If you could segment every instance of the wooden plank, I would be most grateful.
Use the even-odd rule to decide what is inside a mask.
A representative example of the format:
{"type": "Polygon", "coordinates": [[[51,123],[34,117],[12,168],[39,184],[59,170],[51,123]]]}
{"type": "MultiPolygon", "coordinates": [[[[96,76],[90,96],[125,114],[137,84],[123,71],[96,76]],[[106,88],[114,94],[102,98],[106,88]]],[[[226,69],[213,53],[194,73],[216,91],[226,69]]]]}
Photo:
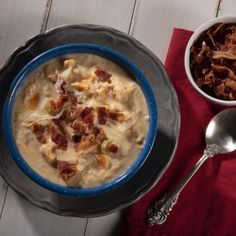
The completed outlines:
{"type": "Polygon", "coordinates": [[[7,1],[1,1],[0,8],[0,13],[1,11],[0,18],[0,65],[4,62],[10,53],[17,47],[30,37],[38,33],[40,30],[42,22],[44,10],[46,4],[46,0],[38,1],[24,0],[23,2],[20,0],[9,0],[7,1]]]}
{"type": "MultiPolygon", "coordinates": [[[[25,0],[23,5],[21,0],[10,0],[8,1],[2,1],[0,5],[0,10],[1,14],[0,15],[0,64],[2,64],[13,50],[20,45],[26,40],[33,35],[39,32],[40,28],[45,5],[47,0],[33,2],[30,0],[25,0]]],[[[0,177],[0,209],[2,209],[6,192],[7,186],[3,179],[0,177]]]]}
{"type": "Polygon", "coordinates": [[[9,193],[5,203],[5,206],[3,210],[2,217],[0,224],[0,236],[17,236],[21,235],[26,236],[53,236],[51,235],[62,236],[67,235],[74,236],[83,235],[84,233],[86,222],[88,220],[79,218],[58,216],[34,206],[14,192],[12,189],[9,189],[9,193]]]}
{"type": "Polygon", "coordinates": [[[86,23],[103,25],[113,27],[124,32],[128,32],[130,22],[134,3],[134,0],[118,0],[101,0],[97,1],[91,0],[72,0],[68,1],[62,0],[53,1],[50,17],[49,16],[48,29],[59,25],[68,24],[77,24],[86,23]]]}
{"type": "Polygon", "coordinates": [[[219,6],[218,16],[230,15],[235,16],[236,8],[236,1],[234,0],[221,0],[219,6]]]}
{"type": "Polygon", "coordinates": [[[114,236],[118,236],[123,235],[123,219],[124,221],[123,213],[120,211],[115,213],[101,217],[94,218],[90,218],[88,221],[87,228],[85,236],[95,236],[93,235],[100,236],[107,236],[111,235],[114,236]]]}
{"type": "Polygon", "coordinates": [[[3,207],[4,207],[4,203],[7,192],[6,193],[7,189],[7,185],[4,180],[0,177],[0,219],[1,219],[3,207]]]}
{"type": "Polygon", "coordinates": [[[163,61],[166,55],[167,50],[170,40],[172,32],[174,27],[186,28],[187,29],[194,30],[206,20],[215,16],[218,0],[200,0],[196,1],[182,0],[138,0],[138,6],[134,16],[134,19],[131,30],[131,34],[145,45],[150,49],[163,61]]]}

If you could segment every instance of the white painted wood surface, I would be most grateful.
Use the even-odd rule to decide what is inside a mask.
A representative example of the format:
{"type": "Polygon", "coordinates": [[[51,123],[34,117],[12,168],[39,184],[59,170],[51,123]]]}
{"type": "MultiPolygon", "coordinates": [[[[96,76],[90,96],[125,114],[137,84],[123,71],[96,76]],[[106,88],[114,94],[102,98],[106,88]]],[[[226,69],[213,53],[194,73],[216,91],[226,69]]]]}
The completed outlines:
{"type": "Polygon", "coordinates": [[[184,28],[192,30],[196,28],[206,20],[215,16],[217,7],[218,0],[200,0],[196,1],[192,0],[138,0],[138,5],[135,12],[134,18],[134,22],[132,26],[131,31],[132,35],[154,52],[161,60],[164,60],[170,40],[172,32],[174,27],[184,28]]]}
{"type": "Polygon", "coordinates": [[[77,218],[73,217],[66,217],[58,216],[41,209],[30,204],[20,196],[16,193],[9,189],[8,195],[5,204],[4,209],[2,213],[2,218],[0,224],[0,236],[40,236],[68,235],[74,236],[83,235],[85,230],[86,223],[86,219],[77,218]]]}
{"type": "Polygon", "coordinates": [[[5,61],[7,56],[17,47],[30,37],[38,33],[39,33],[43,19],[44,12],[46,4],[46,0],[37,1],[27,0],[1,0],[0,3],[0,65],[5,61]]]}
{"type": "Polygon", "coordinates": [[[0,220],[1,218],[1,217],[3,209],[5,199],[7,192],[7,187],[8,189],[7,185],[1,177],[0,178],[0,220]]]}
{"type": "MultiPolygon", "coordinates": [[[[236,0],[164,0],[101,0],[97,1],[93,0],[89,0],[85,1],[81,0],[43,0],[39,1],[25,0],[16,0],[4,1],[2,0],[0,4],[0,64],[3,63],[11,51],[31,36],[39,32],[42,24],[49,29],[58,25],[65,24],[77,24],[84,23],[99,24],[113,27],[127,33],[130,33],[155,53],[163,62],[165,57],[173,28],[178,27],[193,30],[206,20],[217,15],[236,15],[236,0]],[[52,4],[48,12],[49,16],[44,18],[47,2],[52,4]],[[218,9],[218,2],[220,5],[218,9]]],[[[10,189],[6,192],[7,186],[0,177],[0,211],[2,208],[0,222],[0,236],[29,236],[66,235],[107,236],[122,235],[122,213],[118,212],[102,217],[86,219],[80,218],[58,216],[36,207],[32,205],[10,189]]]]}
{"type": "Polygon", "coordinates": [[[122,216],[125,215],[121,212],[117,212],[112,214],[100,217],[94,218],[90,218],[88,221],[86,232],[85,236],[119,236],[123,235],[123,220],[124,220],[122,216]]]}
{"type": "Polygon", "coordinates": [[[235,16],[236,14],[236,1],[234,0],[221,0],[220,6],[219,9],[218,16],[230,15],[235,16]]]}
{"type": "Polygon", "coordinates": [[[57,0],[53,1],[51,10],[48,24],[48,28],[54,27],[58,25],[69,24],[77,24],[86,23],[103,25],[112,27],[125,32],[128,32],[129,26],[131,20],[134,3],[134,0],[101,0],[97,1],[91,0],[71,0],[67,1],[63,0],[57,0]]]}
{"type": "MultiPolygon", "coordinates": [[[[43,20],[43,16],[46,3],[46,0],[39,1],[33,2],[30,0],[25,0],[23,5],[21,0],[10,0],[8,1],[1,1],[0,6],[0,65],[4,62],[10,53],[17,47],[30,37],[39,32],[43,20]]],[[[0,211],[2,208],[7,188],[7,186],[4,181],[0,177],[0,211]]]]}

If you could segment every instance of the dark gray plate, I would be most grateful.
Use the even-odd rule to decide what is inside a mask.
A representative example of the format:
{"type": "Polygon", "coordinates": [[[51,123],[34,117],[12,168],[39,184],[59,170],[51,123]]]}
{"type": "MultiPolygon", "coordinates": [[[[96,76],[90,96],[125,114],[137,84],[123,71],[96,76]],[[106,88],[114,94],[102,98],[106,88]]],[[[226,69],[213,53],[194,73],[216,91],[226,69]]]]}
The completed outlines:
{"type": "MultiPolygon", "coordinates": [[[[147,160],[139,171],[126,183],[118,188],[95,197],[74,197],[58,194],[47,190],[35,183],[20,170],[9,153],[3,135],[0,135],[0,174],[9,185],[29,201],[34,204],[57,214],[71,216],[90,217],[104,215],[126,207],[137,200],[153,187],[163,174],[167,168],[173,157],[176,147],[178,139],[180,119],[178,102],[176,94],[174,89],[163,66],[157,57],[144,46],[133,38],[121,32],[110,28],[92,25],[71,25],[57,28],[36,36],[32,38],[14,52],[0,71],[0,104],[1,124],[3,119],[2,114],[3,103],[6,99],[10,84],[22,67],[39,54],[49,49],[63,44],[74,43],[88,43],[99,44],[113,49],[126,56],[137,65],[144,74],[153,89],[158,107],[158,130],[156,139],[151,153],[147,160]]],[[[2,125],[1,127],[0,134],[2,134],[2,125]]]]}

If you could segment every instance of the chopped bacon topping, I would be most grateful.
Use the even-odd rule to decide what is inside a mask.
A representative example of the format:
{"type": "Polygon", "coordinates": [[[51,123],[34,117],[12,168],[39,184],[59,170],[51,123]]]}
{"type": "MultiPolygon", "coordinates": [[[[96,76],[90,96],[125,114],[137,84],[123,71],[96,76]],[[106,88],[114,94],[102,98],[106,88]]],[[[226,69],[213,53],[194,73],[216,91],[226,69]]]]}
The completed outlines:
{"type": "Polygon", "coordinates": [[[101,142],[107,139],[107,137],[103,129],[99,129],[97,134],[96,135],[96,140],[100,142],[101,142]]]}
{"type": "Polygon", "coordinates": [[[113,76],[101,68],[98,67],[95,72],[95,73],[99,78],[102,82],[106,82],[111,83],[111,81],[110,77],[113,76]]]}
{"type": "Polygon", "coordinates": [[[92,128],[94,120],[93,110],[95,109],[89,107],[85,107],[80,114],[80,118],[82,119],[84,123],[88,124],[89,128],[92,128]]]}
{"type": "Polygon", "coordinates": [[[118,148],[115,144],[109,143],[106,148],[107,148],[108,151],[113,153],[117,153],[118,152],[118,148]]]}
{"type": "Polygon", "coordinates": [[[77,131],[82,134],[87,134],[89,132],[90,128],[91,127],[87,126],[89,125],[80,120],[76,119],[77,120],[74,120],[72,124],[72,128],[76,131],[77,131]]]}
{"type": "Polygon", "coordinates": [[[51,140],[55,143],[56,143],[58,148],[63,150],[66,151],[68,143],[67,139],[64,137],[66,136],[64,136],[58,132],[56,130],[54,126],[51,126],[51,140]]]}
{"type": "Polygon", "coordinates": [[[107,114],[107,109],[104,107],[98,107],[97,110],[98,116],[98,120],[99,124],[105,125],[107,120],[106,118],[107,114]]]}
{"type": "Polygon", "coordinates": [[[53,112],[58,113],[61,111],[64,105],[68,100],[68,96],[64,95],[60,95],[56,101],[52,100],[49,101],[50,105],[50,108],[53,112]]]}
{"type": "Polygon", "coordinates": [[[74,95],[70,93],[67,94],[68,98],[68,99],[73,107],[75,107],[77,104],[77,97],[74,95]]]}
{"type": "MultiPolygon", "coordinates": [[[[68,180],[78,172],[77,166],[67,161],[61,161],[57,160],[57,155],[56,151],[59,149],[65,151],[67,150],[69,141],[73,145],[75,152],[85,151],[91,154],[100,168],[108,168],[110,157],[102,152],[111,153],[118,153],[118,147],[110,141],[108,139],[103,129],[95,126],[95,118],[97,118],[100,125],[105,125],[108,120],[112,119],[116,121],[121,122],[125,120],[125,115],[118,111],[109,110],[106,106],[96,107],[88,107],[84,106],[82,101],[78,101],[76,95],[69,89],[69,85],[57,72],[54,86],[57,93],[57,97],[50,100],[44,107],[47,112],[50,116],[50,123],[43,126],[37,123],[33,123],[30,128],[41,144],[40,150],[46,161],[57,168],[61,177],[64,181],[68,180]]],[[[111,74],[99,67],[95,70],[95,74],[88,79],[89,83],[96,81],[111,83],[111,74]]],[[[70,65],[74,67],[76,61],[67,61],[66,66],[71,66],[67,63],[74,63],[70,65]]],[[[236,86],[235,84],[229,83],[229,87],[233,87],[236,86]]],[[[109,89],[112,85],[108,85],[109,89]]],[[[85,81],[83,85],[86,85],[85,81]]]]}
{"type": "Polygon", "coordinates": [[[208,94],[214,97],[226,100],[236,100],[236,87],[234,82],[236,81],[236,23],[219,23],[212,26],[201,34],[197,40],[196,40],[191,48],[190,53],[190,66],[193,77],[199,87],[208,94]]]}
{"type": "Polygon", "coordinates": [[[78,172],[78,170],[76,166],[77,165],[73,165],[66,161],[58,161],[57,165],[59,172],[60,175],[64,181],[67,181],[68,180],[78,172]]]}
{"type": "Polygon", "coordinates": [[[30,127],[31,131],[35,134],[36,137],[39,142],[44,144],[45,142],[46,144],[46,137],[45,139],[44,134],[45,128],[41,125],[36,122],[34,122],[30,127]]]}
{"type": "Polygon", "coordinates": [[[75,145],[74,148],[75,146],[75,151],[78,152],[82,150],[85,150],[95,145],[96,145],[96,138],[94,134],[90,134],[88,135],[83,135],[81,139],[81,142],[75,145]]]}
{"type": "Polygon", "coordinates": [[[74,143],[79,143],[80,142],[82,137],[80,136],[82,135],[78,135],[76,134],[71,137],[71,138],[74,143]]]}
{"type": "Polygon", "coordinates": [[[107,118],[108,117],[119,122],[123,122],[125,119],[125,115],[123,113],[116,111],[111,111],[107,109],[104,107],[98,107],[97,110],[98,116],[98,120],[99,124],[103,124],[102,125],[106,124],[107,118]]]}
{"type": "Polygon", "coordinates": [[[67,131],[66,130],[64,126],[65,125],[63,121],[60,119],[54,119],[52,120],[55,125],[56,125],[59,130],[65,137],[69,136],[67,131]]]}
{"type": "Polygon", "coordinates": [[[109,111],[108,114],[110,118],[115,120],[119,122],[123,122],[125,119],[125,115],[120,112],[114,111],[109,111]]]}
{"type": "Polygon", "coordinates": [[[83,119],[93,111],[93,108],[89,107],[86,107],[81,111],[80,116],[82,119],[83,119]]]}

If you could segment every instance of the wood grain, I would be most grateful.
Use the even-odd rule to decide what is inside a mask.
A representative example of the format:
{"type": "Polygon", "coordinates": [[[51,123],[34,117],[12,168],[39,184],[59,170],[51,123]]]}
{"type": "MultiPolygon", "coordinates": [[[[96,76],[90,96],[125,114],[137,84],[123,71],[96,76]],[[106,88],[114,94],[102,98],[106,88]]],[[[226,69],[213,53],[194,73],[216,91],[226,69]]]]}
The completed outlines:
{"type": "Polygon", "coordinates": [[[2,216],[2,213],[3,209],[6,196],[8,187],[4,180],[0,177],[0,220],[2,216]]]}
{"type": "Polygon", "coordinates": [[[218,16],[230,15],[235,16],[236,12],[236,1],[234,0],[221,0],[219,6],[218,16]]]}
{"type": "Polygon", "coordinates": [[[89,0],[72,0],[68,1],[62,0],[53,1],[50,15],[48,25],[48,29],[59,25],[68,24],[77,24],[86,23],[103,25],[113,27],[124,32],[128,32],[130,20],[131,20],[132,12],[135,0],[101,0],[97,1],[89,0]]]}
{"type": "Polygon", "coordinates": [[[3,236],[61,236],[67,235],[68,236],[74,236],[83,235],[84,233],[86,223],[87,219],[68,217],[64,217],[56,215],[34,206],[17,194],[11,189],[9,189],[8,194],[2,214],[2,218],[0,222],[0,235],[3,236]]]}
{"type": "Polygon", "coordinates": [[[17,47],[30,37],[38,33],[39,33],[41,26],[43,18],[44,10],[46,4],[46,0],[37,1],[25,0],[24,1],[20,0],[10,0],[6,1],[1,1],[0,8],[0,13],[1,11],[0,18],[0,65],[4,62],[10,53],[17,47]]]}
{"type": "MultiPolygon", "coordinates": [[[[23,5],[21,0],[10,0],[8,1],[1,1],[0,8],[0,13],[1,11],[0,18],[0,65],[5,62],[6,59],[13,50],[20,45],[26,40],[33,35],[38,33],[40,29],[42,22],[42,18],[46,1],[47,0],[38,1],[34,2],[30,0],[25,0],[23,5]]],[[[1,177],[0,179],[0,209],[2,209],[6,192],[7,186],[1,177]]]]}
{"type": "Polygon", "coordinates": [[[173,29],[175,27],[185,28],[190,30],[194,30],[201,24],[208,19],[216,16],[217,0],[200,0],[196,1],[182,0],[138,0],[138,5],[136,13],[135,11],[134,19],[131,30],[131,34],[140,41],[144,44],[150,49],[163,61],[166,55],[167,50],[170,40],[173,29]]]}
{"type": "Polygon", "coordinates": [[[124,216],[122,211],[120,211],[115,213],[101,217],[94,218],[90,218],[88,221],[87,227],[86,231],[85,236],[95,236],[93,235],[100,236],[110,236],[108,235],[114,236],[118,236],[123,235],[123,224],[124,216]]]}

